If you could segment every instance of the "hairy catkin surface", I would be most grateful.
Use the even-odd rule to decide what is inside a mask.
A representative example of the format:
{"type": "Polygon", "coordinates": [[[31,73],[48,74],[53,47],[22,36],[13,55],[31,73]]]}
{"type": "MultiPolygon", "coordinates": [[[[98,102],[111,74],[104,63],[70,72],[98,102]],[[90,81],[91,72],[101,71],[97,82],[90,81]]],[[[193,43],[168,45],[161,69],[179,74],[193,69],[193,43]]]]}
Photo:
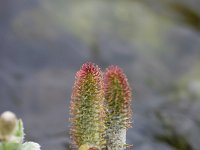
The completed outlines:
{"type": "Polygon", "coordinates": [[[106,119],[107,133],[107,140],[106,144],[108,148],[109,149],[113,150],[117,150],[124,149],[126,146],[126,130],[131,127],[131,117],[132,119],[131,102],[132,96],[130,87],[127,79],[125,75],[122,70],[119,67],[115,66],[111,66],[106,69],[106,70],[104,74],[104,84],[105,98],[107,106],[107,115],[106,119]]]}
{"type": "Polygon", "coordinates": [[[73,144],[76,148],[82,146],[80,145],[86,144],[97,147],[101,150],[105,145],[105,110],[104,101],[103,80],[101,71],[98,66],[97,66],[92,63],[85,63],[81,68],[76,74],[75,81],[71,98],[70,110],[71,118],[70,117],[71,125],[71,132],[70,130],[71,137],[73,144]]]}

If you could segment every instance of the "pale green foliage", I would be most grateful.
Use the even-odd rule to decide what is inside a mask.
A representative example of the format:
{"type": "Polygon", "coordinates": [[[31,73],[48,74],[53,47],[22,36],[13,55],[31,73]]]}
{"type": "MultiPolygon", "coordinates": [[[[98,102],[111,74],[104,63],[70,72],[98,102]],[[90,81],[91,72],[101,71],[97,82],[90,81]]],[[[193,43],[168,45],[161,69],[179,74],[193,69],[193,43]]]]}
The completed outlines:
{"type": "Polygon", "coordinates": [[[7,116],[11,118],[7,118],[2,114],[0,118],[0,150],[40,150],[40,145],[36,143],[32,142],[27,142],[23,143],[25,133],[24,135],[24,132],[23,123],[21,119],[17,119],[13,113],[11,112],[5,112],[10,115],[9,116],[7,116]],[[8,128],[9,127],[11,128],[8,128]]]}
{"type": "Polygon", "coordinates": [[[40,145],[36,143],[32,142],[27,142],[23,144],[19,143],[9,142],[4,142],[0,144],[0,150],[40,150],[40,145]]]}
{"type": "Polygon", "coordinates": [[[22,146],[22,150],[40,150],[40,145],[36,143],[32,142],[25,142],[22,146]]]}

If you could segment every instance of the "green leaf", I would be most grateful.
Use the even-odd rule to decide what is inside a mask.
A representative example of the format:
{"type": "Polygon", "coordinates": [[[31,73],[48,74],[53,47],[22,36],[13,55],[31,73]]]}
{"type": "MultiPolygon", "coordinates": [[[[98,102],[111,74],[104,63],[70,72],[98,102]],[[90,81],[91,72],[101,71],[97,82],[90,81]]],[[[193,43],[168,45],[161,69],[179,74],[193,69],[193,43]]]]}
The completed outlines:
{"type": "Polygon", "coordinates": [[[40,150],[40,145],[36,143],[32,142],[27,142],[23,144],[16,143],[10,142],[2,142],[4,143],[0,143],[0,150],[40,150]]]}
{"type": "Polygon", "coordinates": [[[0,143],[0,150],[21,150],[21,144],[10,142],[2,142],[4,143],[0,143]]]}
{"type": "Polygon", "coordinates": [[[16,132],[15,130],[14,136],[15,136],[17,141],[15,142],[19,142],[22,143],[24,138],[25,133],[24,135],[24,130],[23,123],[21,119],[19,119],[17,125],[16,132]]]}

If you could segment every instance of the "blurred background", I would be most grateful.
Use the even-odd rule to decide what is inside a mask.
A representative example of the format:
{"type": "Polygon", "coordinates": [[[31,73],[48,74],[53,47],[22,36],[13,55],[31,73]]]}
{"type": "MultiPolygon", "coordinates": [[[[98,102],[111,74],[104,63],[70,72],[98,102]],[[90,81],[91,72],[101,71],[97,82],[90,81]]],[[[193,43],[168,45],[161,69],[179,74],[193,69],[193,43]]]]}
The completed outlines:
{"type": "Polygon", "coordinates": [[[200,144],[200,24],[200,0],[100,0],[27,0],[0,0],[0,113],[6,110],[11,110],[24,120],[26,140],[32,140],[41,144],[43,150],[64,150],[69,149],[69,102],[75,73],[85,61],[91,61],[100,65],[103,71],[108,65],[115,64],[123,68],[128,77],[130,84],[133,89],[133,117],[134,123],[133,128],[128,130],[127,142],[134,145],[134,150],[200,150],[200,144]]]}

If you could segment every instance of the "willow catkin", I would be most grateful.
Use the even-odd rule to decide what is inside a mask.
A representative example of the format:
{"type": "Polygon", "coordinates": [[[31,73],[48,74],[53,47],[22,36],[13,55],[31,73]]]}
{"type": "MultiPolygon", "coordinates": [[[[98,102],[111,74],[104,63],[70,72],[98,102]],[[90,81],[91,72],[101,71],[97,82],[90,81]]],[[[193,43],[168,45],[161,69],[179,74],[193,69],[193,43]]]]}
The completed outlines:
{"type": "Polygon", "coordinates": [[[70,117],[71,125],[71,131],[70,131],[72,143],[76,148],[80,147],[85,144],[89,146],[89,148],[92,147],[96,147],[100,149],[104,148],[105,140],[105,113],[104,98],[103,83],[103,79],[102,74],[100,68],[96,65],[92,63],[84,63],[81,68],[76,74],[75,81],[72,93],[71,100],[70,109],[71,119],[70,117]]]}
{"type": "Polygon", "coordinates": [[[104,74],[104,83],[105,99],[107,106],[107,115],[106,119],[107,133],[107,140],[106,144],[108,149],[113,150],[118,150],[126,148],[127,144],[126,143],[126,130],[131,127],[131,120],[132,116],[131,103],[132,98],[131,89],[128,82],[126,75],[123,73],[122,69],[117,66],[111,66],[106,69],[106,70],[104,74]]]}

